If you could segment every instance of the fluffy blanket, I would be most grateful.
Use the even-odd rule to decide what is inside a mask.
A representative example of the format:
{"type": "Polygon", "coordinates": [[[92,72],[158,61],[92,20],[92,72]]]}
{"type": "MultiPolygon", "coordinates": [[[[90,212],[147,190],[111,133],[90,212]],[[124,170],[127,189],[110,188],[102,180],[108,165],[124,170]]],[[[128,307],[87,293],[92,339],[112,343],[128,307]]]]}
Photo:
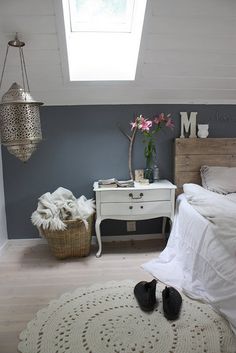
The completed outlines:
{"type": "Polygon", "coordinates": [[[72,192],[64,188],[60,187],[52,194],[48,192],[42,195],[38,200],[38,206],[36,211],[34,211],[31,217],[32,223],[39,228],[54,230],[65,230],[66,228],[65,220],[74,220],[79,219],[84,222],[86,227],[88,227],[87,219],[90,215],[94,213],[95,209],[95,201],[91,199],[87,200],[85,196],[81,196],[80,198],[76,199],[72,192]]]}

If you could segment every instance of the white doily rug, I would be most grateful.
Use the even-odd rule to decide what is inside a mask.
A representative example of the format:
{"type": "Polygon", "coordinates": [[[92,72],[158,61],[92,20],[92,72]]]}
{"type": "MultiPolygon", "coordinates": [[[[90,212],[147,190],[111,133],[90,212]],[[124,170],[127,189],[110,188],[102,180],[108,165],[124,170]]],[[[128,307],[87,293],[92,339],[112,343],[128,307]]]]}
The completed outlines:
{"type": "Polygon", "coordinates": [[[139,308],[133,294],[133,289],[136,282],[130,281],[122,281],[120,282],[111,282],[78,289],[72,293],[66,293],[57,300],[51,301],[48,307],[39,311],[35,319],[28,323],[27,328],[20,335],[19,351],[23,353],[157,353],[235,353],[236,341],[226,321],[216,313],[208,306],[192,300],[184,296],[180,319],[173,322],[167,321],[163,315],[161,293],[164,288],[161,284],[157,284],[157,296],[160,303],[153,313],[144,313],[139,308]]]}

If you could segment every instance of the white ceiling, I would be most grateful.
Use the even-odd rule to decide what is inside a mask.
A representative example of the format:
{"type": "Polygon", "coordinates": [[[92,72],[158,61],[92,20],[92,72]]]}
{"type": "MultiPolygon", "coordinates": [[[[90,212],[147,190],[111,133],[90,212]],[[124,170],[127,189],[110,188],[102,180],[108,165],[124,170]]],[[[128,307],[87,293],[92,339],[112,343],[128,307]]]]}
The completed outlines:
{"type": "MultiPolygon", "coordinates": [[[[57,30],[59,25],[55,17],[59,0],[0,0],[0,68],[2,66],[8,41],[13,38],[15,32],[19,32],[20,38],[27,43],[24,50],[31,91],[34,97],[48,105],[114,104],[151,103],[181,103],[236,104],[236,0],[148,0],[136,78],[135,82],[102,82],[66,83],[63,77],[63,44],[57,30]]],[[[19,72],[18,59],[15,48],[10,49],[1,95],[8,89],[11,83],[15,81],[21,83],[19,72]]],[[[96,60],[96,51],[93,58],[96,60]]]]}

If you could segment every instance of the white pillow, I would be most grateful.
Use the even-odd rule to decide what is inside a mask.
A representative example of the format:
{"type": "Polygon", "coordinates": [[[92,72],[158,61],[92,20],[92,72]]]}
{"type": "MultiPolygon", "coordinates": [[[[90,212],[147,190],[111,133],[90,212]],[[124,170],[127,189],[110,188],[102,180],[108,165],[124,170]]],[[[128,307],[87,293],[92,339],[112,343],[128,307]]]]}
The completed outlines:
{"type": "Polygon", "coordinates": [[[228,206],[229,201],[227,197],[224,195],[211,191],[208,190],[199,185],[191,183],[187,183],[183,185],[183,187],[184,193],[188,202],[201,214],[207,217],[211,214],[213,218],[214,217],[214,213],[217,208],[218,212],[219,215],[222,211],[222,207],[225,206],[225,202],[228,206]]]}
{"type": "Polygon", "coordinates": [[[236,192],[236,167],[231,167],[209,166],[202,166],[200,170],[202,182],[202,186],[206,189],[212,191],[223,194],[226,194],[236,192]]]}

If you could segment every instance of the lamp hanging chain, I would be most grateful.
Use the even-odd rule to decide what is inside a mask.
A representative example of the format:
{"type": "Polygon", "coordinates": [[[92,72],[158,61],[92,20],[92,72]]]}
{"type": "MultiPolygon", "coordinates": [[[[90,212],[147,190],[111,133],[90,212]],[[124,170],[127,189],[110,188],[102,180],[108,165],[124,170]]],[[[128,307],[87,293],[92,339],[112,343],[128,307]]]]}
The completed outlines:
{"type": "Polygon", "coordinates": [[[0,84],[0,90],[1,88],[3,79],[4,71],[5,73],[6,62],[8,54],[9,49],[9,45],[8,44],[7,48],[4,61],[3,67],[1,75],[0,84]]]}
{"type": "Polygon", "coordinates": [[[26,92],[26,88],[29,93],[30,91],[28,77],[26,69],[26,66],[24,57],[23,48],[22,48],[25,44],[25,43],[19,40],[17,34],[17,32],[15,38],[13,41],[8,42],[8,45],[6,51],[3,67],[0,80],[0,89],[1,89],[3,78],[6,66],[6,64],[9,48],[11,46],[19,49],[20,63],[22,76],[23,86],[24,92],[26,92]]]}
{"type": "Polygon", "coordinates": [[[21,49],[19,46],[19,50],[20,64],[22,77],[23,89],[25,93],[25,77],[23,68],[23,64],[22,53],[20,49],[21,49]]]}
{"type": "MultiPolygon", "coordinates": [[[[25,74],[26,85],[27,83],[27,89],[29,93],[30,91],[29,83],[28,79],[28,75],[27,74],[25,61],[23,52],[23,48],[21,47],[19,47],[20,52],[21,56],[21,60],[23,65],[21,65],[22,74],[22,78],[25,74]]],[[[25,91],[25,86],[24,89],[25,91]]]]}

